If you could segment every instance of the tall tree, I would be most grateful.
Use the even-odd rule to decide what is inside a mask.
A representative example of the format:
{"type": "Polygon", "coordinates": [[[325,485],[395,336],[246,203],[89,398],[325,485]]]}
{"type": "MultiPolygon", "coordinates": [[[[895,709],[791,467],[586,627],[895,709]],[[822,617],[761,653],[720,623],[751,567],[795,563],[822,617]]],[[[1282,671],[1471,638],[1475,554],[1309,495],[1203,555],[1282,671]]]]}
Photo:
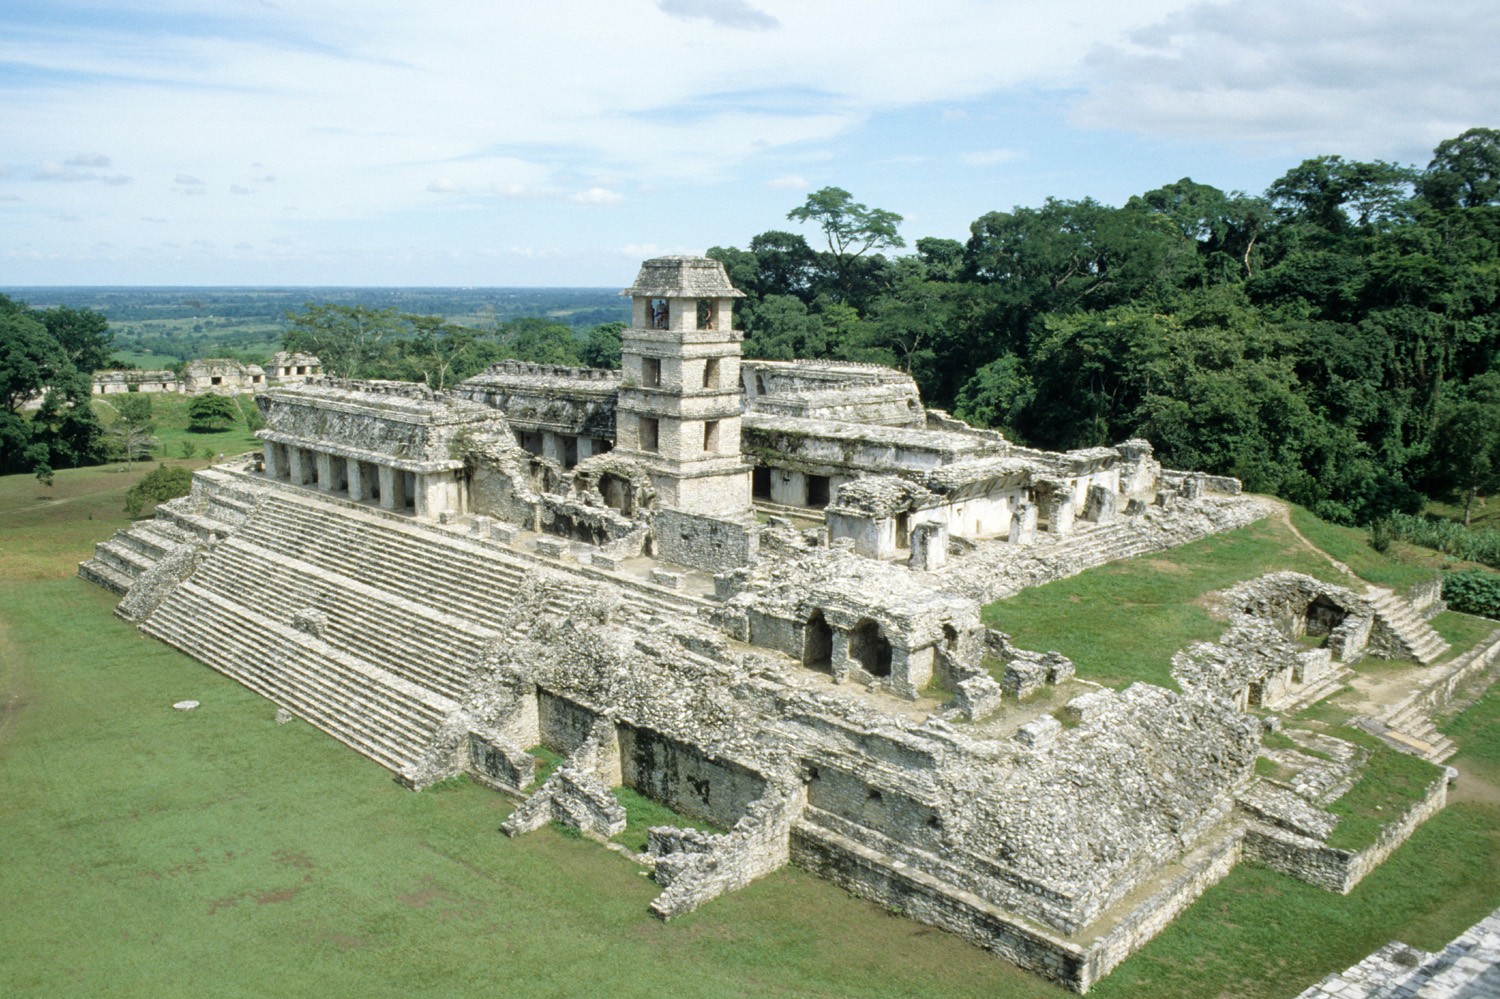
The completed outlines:
{"type": "Polygon", "coordinates": [[[846,301],[850,298],[853,290],[852,274],[855,261],[872,250],[905,247],[905,242],[897,230],[904,217],[891,211],[871,208],[855,201],[848,191],[835,187],[826,187],[808,195],[806,202],[788,213],[787,219],[816,225],[823,233],[833,258],[840,291],[846,301]]]}

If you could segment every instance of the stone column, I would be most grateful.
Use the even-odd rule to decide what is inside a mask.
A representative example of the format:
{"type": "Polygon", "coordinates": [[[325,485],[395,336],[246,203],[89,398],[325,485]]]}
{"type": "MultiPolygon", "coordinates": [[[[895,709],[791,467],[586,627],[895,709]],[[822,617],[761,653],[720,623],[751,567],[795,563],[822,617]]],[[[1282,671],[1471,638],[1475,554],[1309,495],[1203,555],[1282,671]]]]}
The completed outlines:
{"type": "Polygon", "coordinates": [[[293,485],[302,485],[306,483],[308,476],[306,461],[306,454],[303,449],[293,446],[287,446],[287,464],[288,476],[293,485]]]}
{"type": "Polygon", "coordinates": [[[593,438],[586,436],[579,436],[577,440],[577,457],[580,462],[594,455],[594,443],[593,438]]]}
{"type": "Polygon", "coordinates": [[[368,498],[367,487],[365,480],[365,463],[352,458],[346,460],[346,465],[349,499],[360,503],[368,498]]]}
{"type": "Polygon", "coordinates": [[[280,445],[268,441],[263,444],[265,475],[270,478],[280,478],[286,474],[278,450],[280,445]]]}
{"type": "Polygon", "coordinates": [[[386,465],[379,465],[378,470],[380,489],[380,506],[385,509],[394,510],[404,507],[404,477],[402,473],[386,465]]]}
{"type": "Polygon", "coordinates": [[[319,487],[322,491],[329,492],[336,491],[337,486],[333,466],[333,459],[331,455],[325,452],[316,452],[314,458],[316,465],[319,487]]]}
{"type": "Polygon", "coordinates": [[[1008,539],[1011,543],[1030,544],[1035,540],[1037,530],[1038,514],[1036,506],[1023,503],[1016,507],[1012,515],[1009,530],[1008,539]]]}
{"type": "Polygon", "coordinates": [[[561,467],[565,464],[565,453],[563,441],[557,434],[549,431],[543,431],[541,435],[542,439],[541,456],[556,463],[561,467]]]}
{"type": "Polygon", "coordinates": [[[934,571],[945,564],[947,555],[948,531],[947,524],[942,522],[922,522],[911,527],[909,568],[920,571],[934,571]]]}

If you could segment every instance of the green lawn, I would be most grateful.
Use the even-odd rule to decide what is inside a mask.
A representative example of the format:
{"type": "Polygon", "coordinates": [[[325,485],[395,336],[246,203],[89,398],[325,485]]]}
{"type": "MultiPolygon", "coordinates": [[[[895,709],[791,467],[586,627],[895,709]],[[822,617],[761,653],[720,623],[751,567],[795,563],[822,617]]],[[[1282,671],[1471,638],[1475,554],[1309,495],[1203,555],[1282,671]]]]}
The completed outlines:
{"type": "MultiPolygon", "coordinates": [[[[947,934],[885,912],[794,869],[785,869],[665,925],[646,913],[656,887],[633,864],[596,844],[546,829],[511,841],[496,830],[513,806],[506,798],[463,780],[420,795],[400,789],[386,772],[299,721],[277,726],[271,703],[114,619],[109,595],[69,577],[73,565],[125,519],[118,511],[131,475],[98,469],[60,472],[51,493],[26,475],[0,479],[0,852],[0,996],[685,996],[1060,997],[1066,994],[947,934]],[[188,714],[169,707],[185,697],[203,702],[188,714]]],[[[1331,895],[1265,871],[1242,866],[1096,990],[1096,995],[1285,997],[1394,938],[1435,949],[1500,902],[1500,807],[1467,803],[1447,809],[1347,898],[1331,895]]],[[[1492,696],[1449,730],[1494,756],[1498,710],[1492,696]]],[[[1253,528],[1203,553],[1223,573],[1240,547],[1273,548],[1283,541],[1253,528]]]]}
{"type": "Polygon", "coordinates": [[[1376,585],[1402,591],[1414,584],[1431,579],[1436,573],[1436,567],[1446,561],[1453,561],[1437,553],[1400,542],[1393,543],[1388,554],[1377,552],[1369,545],[1369,530],[1345,527],[1324,522],[1302,507],[1288,503],[1293,524],[1313,543],[1349,566],[1356,574],[1376,585]]]}
{"type": "MultiPolygon", "coordinates": [[[[233,397],[242,414],[233,426],[220,431],[204,433],[189,431],[188,405],[194,397],[170,393],[149,393],[143,395],[151,399],[152,415],[159,443],[155,452],[157,458],[207,457],[222,454],[230,456],[259,448],[261,443],[253,436],[244,414],[244,407],[254,405],[251,395],[233,397]]],[[[95,396],[92,404],[106,428],[116,420],[115,397],[95,396]]]]}
{"type": "Polygon", "coordinates": [[[1337,583],[1349,582],[1327,560],[1310,551],[1280,521],[1267,517],[1248,526],[1155,555],[1107,565],[1021,593],[983,608],[984,623],[1010,634],[1019,647],[1041,651],[1057,650],[1074,660],[1080,677],[1119,688],[1139,680],[1177,689],[1170,673],[1170,656],[1192,642],[1215,640],[1227,627],[1196,601],[1202,595],[1279,569],[1294,570],[1337,583]]]}

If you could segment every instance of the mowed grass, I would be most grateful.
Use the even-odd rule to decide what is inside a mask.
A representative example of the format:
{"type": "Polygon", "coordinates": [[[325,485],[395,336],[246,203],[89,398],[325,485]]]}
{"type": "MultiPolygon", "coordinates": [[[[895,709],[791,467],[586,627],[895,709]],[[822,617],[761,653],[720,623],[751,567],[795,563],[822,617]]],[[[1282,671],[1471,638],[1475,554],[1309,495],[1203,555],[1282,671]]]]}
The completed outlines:
{"type": "Polygon", "coordinates": [[[1368,529],[1344,527],[1323,521],[1307,510],[1294,504],[1288,504],[1293,524],[1313,543],[1347,565],[1358,575],[1369,582],[1401,592],[1413,585],[1434,578],[1437,567],[1454,560],[1435,552],[1401,542],[1393,542],[1387,553],[1378,552],[1369,544],[1370,536],[1368,529]]]}
{"type": "MultiPolygon", "coordinates": [[[[646,913],[656,888],[633,864],[596,844],[545,829],[512,841],[496,830],[513,805],[505,798],[462,780],[421,795],[401,790],[383,770],[299,721],[277,726],[272,704],[114,618],[109,595],[64,575],[122,520],[120,474],[85,469],[58,474],[73,503],[32,509],[38,484],[24,476],[0,480],[0,553],[28,549],[0,573],[0,844],[0,995],[11,996],[892,996],[1062,997],[1067,994],[947,934],[888,913],[790,867],[666,925],[646,913]],[[203,702],[195,712],[174,712],[170,704],[187,697],[203,702]],[[65,510],[96,512],[98,519],[70,525],[65,510]]],[[[1092,993],[1106,997],[1287,996],[1395,938],[1433,950],[1500,903],[1500,808],[1468,803],[1448,808],[1346,898],[1249,866],[1238,869],[1092,993]]],[[[1492,747],[1500,743],[1493,700],[1456,737],[1492,747]]]]}
{"type": "Polygon", "coordinates": [[[1057,650],[1075,661],[1080,677],[1118,688],[1139,680],[1178,689],[1169,671],[1172,654],[1194,642],[1215,640],[1227,626],[1210,615],[1199,599],[1205,594],[1276,570],[1293,570],[1346,586],[1350,580],[1299,540],[1279,518],[1267,519],[1166,552],[1098,567],[1072,577],[1033,588],[983,608],[984,624],[1010,634],[1019,647],[1041,651],[1057,650]]]}
{"type": "MultiPolygon", "coordinates": [[[[202,458],[222,454],[230,457],[261,446],[249,428],[245,407],[254,407],[253,398],[249,394],[232,397],[240,416],[233,425],[223,430],[203,433],[189,431],[188,406],[194,397],[172,393],[146,393],[142,396],[151,400],[152,418],[159,443],[155,451],[156,459],[193,457],[202,458]]],[[[92,404],[105,427],[112,425],[119,416],[114,404],[121,396],[95,396],[92,404]]]]}

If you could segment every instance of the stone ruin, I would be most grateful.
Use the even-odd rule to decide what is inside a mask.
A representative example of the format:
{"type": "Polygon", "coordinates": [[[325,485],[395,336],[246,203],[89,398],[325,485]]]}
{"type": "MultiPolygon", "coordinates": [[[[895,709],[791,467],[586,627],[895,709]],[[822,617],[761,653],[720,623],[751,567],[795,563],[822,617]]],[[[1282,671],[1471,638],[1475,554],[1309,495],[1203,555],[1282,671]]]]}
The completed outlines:
{"type": "Polygon", "coordinates": [[[114,369],[97,371],[92,375],[92,394],[109,395],[132,392],[188,394],[213,394],[230,395],[257,392],[271,386],[296,384],[319,377],[323,374],[320,360],[312,354],[283,352],[274,354],[269,371],[261,366],[223,358],[194,360],[187,364],[181,377],[169,370],[114,369]]]}
{"type": "Polygon", "coordinates": [[[669,256],[645,262],[636,281],[620,372],[504,362],[444,393],[409,384],[317,378],[260,392],[262,453],[195,474],[193,492],[101,545],[79,574],[124,595],[116,612],[380,763],[414,789],[460,772],[521,800],[504,829],[513,836],[555,821],[607,839],[625,823],[611,789],[623,785],[724,832],[652,828],[642,862],[663,889],[651,911],[670,919],[791,862],[1083,992],[1247,856],[1340,891],[1367,861],[1327,851],[1329,777],[1300,798],[1256,776],[1263,722],[1244,709],[1276,702],[1364,648],[1395,647],[1371,602],[1301,579],[1231,593],[1238,617],[1221,645],[1187,650],[1174,665],[1183,693],[1139,683],[1119,692],[1080,680],[1065,657],[1021,649],[980,623],[980,605],[1023,588],[1252,522],[1268,511],[1233,480],[1161,469],[1146,441],[1058,454],[1025,448],[924,406],[908,375],[866,365],[741,360],[732,288],[717,261],[669,256]],[[1322,631],[1329,647],[1316,657],[1286,643],[1322,631]],[[565,762],[538,784],[538,746],[565,762]]]}

